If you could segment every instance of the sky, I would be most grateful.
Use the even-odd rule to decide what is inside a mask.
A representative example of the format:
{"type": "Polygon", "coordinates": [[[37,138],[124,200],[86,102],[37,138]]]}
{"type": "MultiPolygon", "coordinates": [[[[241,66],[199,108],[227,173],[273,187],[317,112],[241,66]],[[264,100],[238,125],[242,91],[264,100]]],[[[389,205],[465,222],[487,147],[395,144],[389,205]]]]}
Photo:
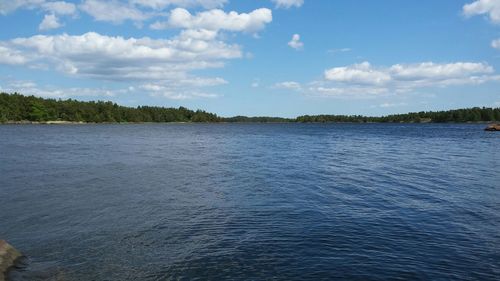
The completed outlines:
{"type": "Polygon", "coordinates": [[[127,106],[149,105],[201,109],[223,116],[245,115],[293,117],[308,114],[358,114],[374,116],[418,111],[441,110],[478,106],[500,107],[500,0],[231,0],[85,0],[63,1],[41,0],[0,0],[0,90],[57,99],[108,100],[127,106]]]}

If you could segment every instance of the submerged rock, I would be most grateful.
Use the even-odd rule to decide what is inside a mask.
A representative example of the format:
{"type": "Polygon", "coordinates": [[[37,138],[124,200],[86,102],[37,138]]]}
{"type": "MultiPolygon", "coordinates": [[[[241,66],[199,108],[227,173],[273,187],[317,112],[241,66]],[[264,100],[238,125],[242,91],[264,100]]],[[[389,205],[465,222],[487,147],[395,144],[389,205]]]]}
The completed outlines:
{"type": "Polygon", "coordinates": [[[486,128],[484,129],[487,131],[500,131],[500,124],[492,124],[490,125],[486,128]]]}
{"type": "Polygon", "coordinates": [[[22,256],[20,252],[18,251],[4,240],[0,240],[0,281],[4,281],[5,279],[5,274],[8,269],[13,266],[16,260],[22,256]]]}

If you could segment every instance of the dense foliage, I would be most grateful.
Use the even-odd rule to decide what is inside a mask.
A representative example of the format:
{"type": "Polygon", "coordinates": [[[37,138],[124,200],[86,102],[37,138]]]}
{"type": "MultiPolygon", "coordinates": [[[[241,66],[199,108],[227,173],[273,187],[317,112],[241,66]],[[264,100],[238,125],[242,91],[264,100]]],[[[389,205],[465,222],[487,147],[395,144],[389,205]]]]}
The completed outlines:
{"type": "Polygon", "coordinates": [[[97,123],[104,122],[217,122],[221,120],[217,115],[205,112],[200,110],[194,111],[182,107],[176,108],[168,108],[143,106],[135,108],[120,106],[114,103],[101,101],[95,102],[83,102],[70,99],[64,100],[45,99],[32,96],[25,96],[18,94],[10,94],[0,93],[0,122],[15,121],[38,121],[36,122],[51,121],[93,122],[97,123]]]}
{"type": "Polygon", "coordinates": [[[407,122],[418,123],[433,122],[437,123],[452,122],[481,122],[500,121],[500,108],[484,108],[475,107],[473,108],[431,112],[433,111],[412,113],[391,115],[380,117],[370,117],[355,115],[351,116],[337,115],[331,115],[301,116],[297,118],[297,122],[355,122],[359,123],[368,122],[407,122]]]}
{"type": "Polygon", "coordinates": [[[0,123],[26,121],[39,122],[54,121],[89,122],[95,123],[108,122],[256,122],[260,123],[281,122],[354,122],[358,123],[373,122],[479,122],[500,121],[500,108],[474,108],[432,112],[423,112],[391,115],[380,117],[369,117],[357,115],[348,116],[342,115],[328,115],[302,116],[292,119],[273,117],[252,117],[240,116],[225,118],[201,110],[193,111],[183,107],[175,108],[140,106],[135,108],[120,106],[111,102],[86,102],[69,99],[65,100],[46,99],[32,96],[25,96],[16,93],[12,94],[0,93],[0,123]]]}

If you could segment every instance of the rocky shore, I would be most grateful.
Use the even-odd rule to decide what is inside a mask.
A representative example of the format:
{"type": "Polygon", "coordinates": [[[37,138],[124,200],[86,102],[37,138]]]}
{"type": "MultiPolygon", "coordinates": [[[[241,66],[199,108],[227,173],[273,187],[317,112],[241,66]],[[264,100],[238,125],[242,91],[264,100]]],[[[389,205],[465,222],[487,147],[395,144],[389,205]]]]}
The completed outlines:
{"type": "Polygon", "coordinates": [[[30,121],[24,120],[26,121],[8,121],[1,123],[4,124],[22,124],[20,125],[27,124],[47,124],[51,125],[63,124],[61,125],[70,124],[87,124],[87,122],[82,122],[64,121],[30,121]]]}
{"type": "Polygon", "coordinates": [[[493,124],[489,125],[486,129],[485,127],[485,131],[500,131],[500,124],[493,124]]]}
{"type": "Polygon", "coordinates": [[[4,240],[0,240],[0,281],[5,281],[5,274],[9,268],[13,266],[16,260],[22,256],[20,252],[18,251],[4,240]]]}

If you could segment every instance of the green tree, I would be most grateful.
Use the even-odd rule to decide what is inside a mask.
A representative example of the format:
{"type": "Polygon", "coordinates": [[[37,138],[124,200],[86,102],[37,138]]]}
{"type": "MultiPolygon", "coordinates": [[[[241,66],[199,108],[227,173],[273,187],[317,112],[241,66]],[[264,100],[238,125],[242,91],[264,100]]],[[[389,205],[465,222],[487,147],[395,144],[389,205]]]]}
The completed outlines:
{"type": "Polygon", "coordinates": [[[44,103],[42,103],[38,101],[33,101],[31,105],[30,119],[28,120],[33,121],[45,121],[48,119],[48,115],[47,110],[43,104],[44,103]]]}

